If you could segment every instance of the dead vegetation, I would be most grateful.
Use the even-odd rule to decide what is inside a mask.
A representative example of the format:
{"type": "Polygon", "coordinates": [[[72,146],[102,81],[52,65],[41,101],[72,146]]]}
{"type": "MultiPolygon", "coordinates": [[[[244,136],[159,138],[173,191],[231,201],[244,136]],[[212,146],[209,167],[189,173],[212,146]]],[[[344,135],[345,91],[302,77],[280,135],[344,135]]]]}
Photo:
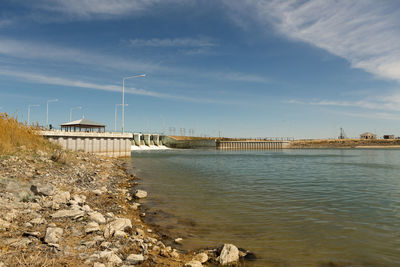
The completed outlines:
{"type": "Polygon", "coordinates": [[[17,153],[21,150],[25,150],[36,151],[40,150],[48,152],[52,151],[59,147],[51,143],[43,137],[37,134],[36,133],[36,128],[32,126],[28,126],[18,121],[16,118],[12,117],[5,113],[0,113],[0,155],[8,155],[17,153]]]}

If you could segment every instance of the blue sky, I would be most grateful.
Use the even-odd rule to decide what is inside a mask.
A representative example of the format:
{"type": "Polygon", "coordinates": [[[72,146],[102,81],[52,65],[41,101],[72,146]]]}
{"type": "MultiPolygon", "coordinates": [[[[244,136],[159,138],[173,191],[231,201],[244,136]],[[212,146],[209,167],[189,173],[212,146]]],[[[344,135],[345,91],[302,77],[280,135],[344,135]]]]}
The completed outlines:
{"type": "MultiPolygon", "coordinates": [[[[261,137],[280,136],[302,138],[336,137],[341,126],[348,136],[358,136],[361,132],[372,131],[380,135],[389,133],[399,135],[400,103],[400,5],[398,1],[344,1],[322,0],[301,1],[163,0],[1,0],[0,8],[0,112],[8,112],[25,122],[29,103],[42,105],[31,109],[31,120],[46,124],[46,100],[57,98],[59,102],[49,104],[49,123],[58,125],[69,120],[70,107],[83,107],[73,111],[73,119],[86,118],[107,124],[108,130],[113,130],[115,104],[121,103],[122,77],[146,73],[146,78],[129,79],[126,83],[126,106],[125,118],[126,130],[160,132],[174,126],[178,134],[181,128],[194,129],[196,135],[218,135],[218,130],[224,136],[261,137]]],[[[121,128],[121,111],[119,107],[117,126],[121,128]]]]}

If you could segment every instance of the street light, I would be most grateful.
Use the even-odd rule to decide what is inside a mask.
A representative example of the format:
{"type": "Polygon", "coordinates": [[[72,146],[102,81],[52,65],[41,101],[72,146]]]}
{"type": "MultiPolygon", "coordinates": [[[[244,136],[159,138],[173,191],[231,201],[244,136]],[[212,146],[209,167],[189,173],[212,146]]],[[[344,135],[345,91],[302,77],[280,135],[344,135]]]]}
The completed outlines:
{"type": "Polygon", "coordinates": [[[52,100],[47,100],[46,107],[46,126],[49,127],[48,118],[48,104],[51,102],[58,102],[58,99],[50,99],[52,100]]]}
{"type": "Polygon", "coordinates": [[[74,107],[70,108],[70,123],[72,120],[72,110],[77,109],[82,109],[82,107],[80,106],[76,107],[74,107]]]}
{"type": "Polygon", "coordinates": [[[124,90],[125,92],[124,88],[125,80],[133,78],[142,77],[146,77],[146,74],[140,74],[142,75],[137,75],[123,78],[123,82],[122,95],[122,133],[124,133],[124,105],[125,107],[124,98],[124,90]]]}
{"type": "MultiPolygon", "coordinates": [[[[114,126],[114,130],[116,133],[117,129],[116,131],[117,126],[116,128],[117,113],[117,108],[118,106],[122,106],[122,104],[115,104],[115,111],[114,126]]],[[[125,104],[125,106],[128,106],[128,104],[125,104]]]]}
{"type": "Polygon", "coordinates": [[[28,105],[28,127],[30,124],[30,111],[31,107],[38,107],[41,105],[35,105],[37,104],[33,105],[29,104],[31,105],[28,105]]]}

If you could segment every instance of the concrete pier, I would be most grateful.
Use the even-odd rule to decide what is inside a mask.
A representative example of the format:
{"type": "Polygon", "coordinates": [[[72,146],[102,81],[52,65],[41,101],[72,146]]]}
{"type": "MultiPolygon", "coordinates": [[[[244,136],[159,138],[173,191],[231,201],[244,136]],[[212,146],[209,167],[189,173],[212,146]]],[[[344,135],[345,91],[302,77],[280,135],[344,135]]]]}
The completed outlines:
{"type": "Polygon", "coordinates": [[[39,133],[53,142],[57,142],[65,149],[76,151],[83,151],[103,155],[117,157],[130,157],[131,153],[131,141],[133,138],[133,134],[129,133],[98,133],[76,132],[54,131],[40,131],[39,133]]]}
{"type": "Polygon", "coordinates": [[[268,149],[280,149],[287,148],[291,142],[287,141],[217,141],[216,144],[217,149],[223,149],[244,150],[253,150],[257,149],[261,150],[268,149]]]}
{"type": "Polygon", "coordinates": [[[133,145],[140,146],[141,144],[141,140],[142,134],[138,133],[134,133],[133,135],[134,141],[132,144],[133,145]]]}

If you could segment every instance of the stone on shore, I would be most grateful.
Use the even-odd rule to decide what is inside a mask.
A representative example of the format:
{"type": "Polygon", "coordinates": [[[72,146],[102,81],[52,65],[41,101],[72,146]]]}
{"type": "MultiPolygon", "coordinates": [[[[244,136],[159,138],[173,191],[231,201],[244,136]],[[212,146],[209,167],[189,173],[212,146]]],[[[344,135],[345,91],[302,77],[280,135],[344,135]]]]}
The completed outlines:
{"type": "Polygon", "coordinates": [[[106,219],[105,218],[100,212],[94,211],[95,212],[90,212],[89,215],[90,220],[91,220],[100,224],[104,224],[106,223],[106,219]]]}
{"type": "Polygon", "coordinates": [[[58,204],[67,204],[69,202],[70,198],[70,193],[68,192],[61,192],[53,196],[53,203],[58,204]]]}
{"type": "Polygon", "coordinates": [[[218,262],[222,265],[225,265],[237,262],[239,259],[239,251],[237,247],[232,244],[224,244],[224,245],[221,252],[219,257],[217,258],[218,262]]]}
{"type": "Polygon", "coordinates": [[[60,238],[61,238],[63,233],[63,229],[62,228],[54,227],[50,227],[46,229],[46,231],[45,242],[48,244],[56,244],[58,243],[60,238]]]}
{"type": "Polygon", "coordinates": [[[134,196],[135,194],[135,197],[140,199],[148,197],[147,196],[147,192],[143,190],[138,189],[140,190],[136,190],[134,196]]]}
{"type": "Polygon", "coordinates": [[[33,184],[32,184],[30,189],[35,195],[44,196],[53,196],[54,194],[54,189],[52,185],[33,184]]]}
{"type": "Polygon", "coordinates": [[[112,251],[104,251],[100,252],[100,258],[105,258],[111,266],[112,265],[118,265],[122,263],[122,260],[112,251]]]}
{"type": "Polygon", "coordinates": [[[200,261],[198,262],[204,263],[208,261],[208,256],[207,254],[203,252],[204,253],[200,253],[194,256],[193,260],[200,261]]]}
{"type": "Polygon", "coordinates": [[[86,225],[88,226],[86,227],[85,231],[87,234],[90,233],[100,231],[99,224],[96,222],[90,222],[86,225]]]}
{"type": "Polygon", "coordinates": [[[129,264],[138,264],[144,261],[144,256],[141,254],[131,254],[126,258],[126,262],[129,264]]]}
{"type": "Polygon", "coordinates": [[[192,260],[188,262],[183,266],[188,267],[201,267],[203,266],[201,262],[196,260],[192,260]]]}
{"type": "Polygon", "coordinates": [[[11,224],[8,222],[0,218],[0,230],[3,231],[8,230],[10,228],[11,224]]]}
{"type": "Polygon", "coordinates": [[[124,231],[124,230],[132,228],[132,224],[130,219],[123,218],[119,218],[109,223],[105,226],[104,233],[104,237],[107,238],[111,236],[117,231],[124,231]]]}
{"type": "Polygon", "coordinates": [[[173,241],[177,244],[182,244],[183,240],[182,238],[177,238],[173,241]]]}
{"type": "Polygon", "coordinates": [[[70,209],[72,210],[60,210],[51,215],[52,218],[65,218],[70,217],[76,219],[80,217],[84,216],[85,212],[80,210],[74,210],[70,209]]]}

